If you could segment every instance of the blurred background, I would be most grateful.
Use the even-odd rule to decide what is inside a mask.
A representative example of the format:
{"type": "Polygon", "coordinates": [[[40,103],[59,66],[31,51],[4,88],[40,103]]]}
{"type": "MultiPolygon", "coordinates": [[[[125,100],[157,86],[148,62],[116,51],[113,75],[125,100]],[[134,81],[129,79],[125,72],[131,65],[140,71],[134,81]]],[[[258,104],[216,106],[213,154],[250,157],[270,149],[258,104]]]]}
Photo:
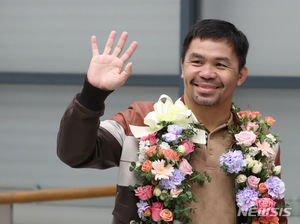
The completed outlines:
{"type": "MultiPolygon", "coordinates": [[[[150,0],[146,1],[132,0],[10,0],[0,0],[0,192],[114,185],[117,178],[117,168],[102,171],[90,169],[73,169],[62,163],[56,155],[56,138],[61,118],[66,108],[75,95],[80,92],[91,57],[90,37],[96,34],[100,53],[111,30],[116,30],[119,37],[123,30],[129,33],[128,44],[135,40],[139,42],[139,47],[131,59],[133,63],[133,74],[124,86],[114,91],[106,101],[106,111],[103,119],[109,118],[118,111],[125,110],[131,102],[145,100],[156,101],[163,92],[175,100],[182,95],[183,87],[180,77],[180,47],[184,37],[192,24],[199,19],[213,18],[226,20],[233,23],[246,34],[250,43],[247,65],[249,72],[248,80],[235,91],[234,102],[243,110],[251,110],[260,111],[263,116],[272,116],[276,122],[271,132],[280,135],[282,152],[281,159],[283,168],[282,178],[286,185],[285,199],[292,209],[292,215],[289,219],[289,223],[300,223],[299,162],[300,155],[298,142],[300,121],[300,76],[297,66],[299,59],[300,44],[299,13],[300,2],[296,0],[266,0],[262,1],[218,0],[150,0]]],[[[13,223],[23,224],[78,223],[110,223],[114,197],[53,202],[14,204],[13,223]]]]}

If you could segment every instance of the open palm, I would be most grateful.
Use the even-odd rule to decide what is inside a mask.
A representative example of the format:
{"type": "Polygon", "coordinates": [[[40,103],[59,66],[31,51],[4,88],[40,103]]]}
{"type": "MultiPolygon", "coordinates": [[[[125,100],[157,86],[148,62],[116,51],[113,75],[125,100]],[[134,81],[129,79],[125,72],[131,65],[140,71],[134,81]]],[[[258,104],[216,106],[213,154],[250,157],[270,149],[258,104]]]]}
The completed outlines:
{"type": "Polygon", "coordinates": [[[112,31],[108,39],[102,55],[99,54],[96,37],[94,35],[91,40],[93,55],[87,75],[88,81],[94,86],[106,90],[113,90],[123,85],[127,79],[131,75],[132,69],[132,63],[127,64],[123,70],[125,64],[133,54],[137,47],[138,43],[134,41],[128,48],[124,54],[120,58],[119,56],[122,51],[128,36],[128,32],[123,32],[113,52],[112,51],[114,41],[116,36],[116,32],[112,31]]]}

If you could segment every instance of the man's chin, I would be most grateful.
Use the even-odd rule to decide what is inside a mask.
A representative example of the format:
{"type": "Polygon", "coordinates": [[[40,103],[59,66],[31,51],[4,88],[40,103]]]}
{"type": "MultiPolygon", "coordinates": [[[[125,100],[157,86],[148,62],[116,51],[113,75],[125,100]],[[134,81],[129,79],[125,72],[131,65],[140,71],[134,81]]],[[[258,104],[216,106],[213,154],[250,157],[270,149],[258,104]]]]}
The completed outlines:
{"type": "Polygon", "coordinates": [[[192,98],[194,99],[193,100],[197,105],[201,106],[205,106],[210,107],[217,105],[219,101],[219,99],[211,99],[203,97],[196,96],[192,98]]]}

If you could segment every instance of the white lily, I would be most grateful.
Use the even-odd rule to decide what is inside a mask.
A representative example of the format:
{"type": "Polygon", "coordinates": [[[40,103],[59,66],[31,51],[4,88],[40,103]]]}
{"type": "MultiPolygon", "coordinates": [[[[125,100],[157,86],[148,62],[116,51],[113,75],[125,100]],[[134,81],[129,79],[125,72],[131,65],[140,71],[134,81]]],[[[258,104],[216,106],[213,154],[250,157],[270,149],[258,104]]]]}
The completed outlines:
{"type": "MultiPolygon", "coordinates": [[[[179,99],[174,103],[170,97],[164,94],[159,97],[159,101],[154,104],[154,111],[148,113],[144,119],[144,123],[149,127],[140,126],[136,126],[130,125],[130,128],[135,138],[139,138],[158,131],[164,127],[158,124],[163,121],[171,122],[180,126],[184,128],[188,127],[189,123],[197,122],[197,119],[190,109],[189,110],[185,104],[179,99]],[[164,103],[162,99],[167,99],[164,103]]],[[[205,135],[205,131],[199,129],[195,129],[197,133],[192,139],[193,142],[201,144],[205,144],[206,142],[205,135]]]]}

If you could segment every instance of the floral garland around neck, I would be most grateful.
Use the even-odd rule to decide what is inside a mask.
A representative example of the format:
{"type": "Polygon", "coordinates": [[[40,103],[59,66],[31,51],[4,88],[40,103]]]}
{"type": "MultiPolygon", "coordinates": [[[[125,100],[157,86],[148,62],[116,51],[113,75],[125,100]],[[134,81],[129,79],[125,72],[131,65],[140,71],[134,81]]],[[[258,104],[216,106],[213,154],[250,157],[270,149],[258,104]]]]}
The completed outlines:
{"type": "Polygon", "coordinates": [[[289,205],[280,205],[273,200],[284,198],[285,184],[278,176],[281,172],[281,165],[275,166],[276,149],[280,141],[277,135],[270,134],[269,130],[275,121],[271,116],[264,119],[258,120],[261,115],[260,112],[242,111],[232,103],[233,109],[240,119],[238,126],[233,123],[227,123],[229,132],[232,136],[232,147],[227,149],[227,153],[224,153],[220,158],[221,170],[234,178],[236,183],[235,194],[236,192],[236,200],[239,210],[237,214],[247,216],[247,224],[261,224],[270,223],[275,224],[279,223],[278,214],[282,214],[282,209],[289,205]]]}
{"type": "Polygon", "coordinates": [[[180,99],[174,103],[168,95],[162,95],[157,103],[154,104],[154,111],[149,113],[144,120],[147,127],[130,126],[132,132],[135,137],[139,139],[139,144],[138,161],[131,163],[130,171],[138,173],[141,183],[134,186],[130,186],[130,190],[134,191],[139,200],[137,204],[137,211],[140,221],[131,221],[130,224],[159,223],[171,223],[175,224],[186,223],[193,223],[188,215],[196,209],[186,206],[192,202],[197,202],[197,198],[193,194],[190,186],[194,183],[202,184],[206,181],[210,182],[212,178],[206,173],[201,173],[193,169],[187,158],[191,156],[198,144],[206,144],[205,132],[202,124],[198,122],[192,113],[180,99]],[[166,101],[161,101],[164,97],[166,101]]]}
{"type": "MultiPolygon", "coordinates": [[[[132,133],[139,141],[138,161],[131,163],[130,171],[137,173],[142,183],[129,187],[140,200],[137,204],[137,211],[140,221],[131,221],[131,224],[144,224],[169,223],[178,224],[193,223],[188,215],[196,209],[187,206],[190,202],[198,202],[191,190],[191,184],[196,183],[202,184],[206,181],[210,182],[211,178],[206,172],[202,174],[192,168],[188,161],[195,148],[206,142],[204,127],[180,99],[174,103],[168,95],[162,95],[158,102],[154,104],[154,111],[149,113],[144,119],[145,127],[130,126],[132,133]],[[160,99],[166,98],[165,103],[160,99]]],[[[228,130],[232,137],[229,141],[233,143],[220,158],[221,170],[234,178],[236,185],[234,191],[238,208],[238,215],[248,216],[246,224],[261,224],[270,223],[275,224],[279,223],[278,214],[282,213],[282,208],[289,205],[280,205],[273,200],[284,198],[285,184],[278,176],[281,172],[281,165],[275,166],[275,150],[280,141],[277,135],[270,134],[269,130],[276,121],[271,117],[267,117],[263,120],[258,120],[261,115],[260,112],[242,111],[232,103],[232,109],[240,118],[237,124],[227,122],[228,130]]]]}

